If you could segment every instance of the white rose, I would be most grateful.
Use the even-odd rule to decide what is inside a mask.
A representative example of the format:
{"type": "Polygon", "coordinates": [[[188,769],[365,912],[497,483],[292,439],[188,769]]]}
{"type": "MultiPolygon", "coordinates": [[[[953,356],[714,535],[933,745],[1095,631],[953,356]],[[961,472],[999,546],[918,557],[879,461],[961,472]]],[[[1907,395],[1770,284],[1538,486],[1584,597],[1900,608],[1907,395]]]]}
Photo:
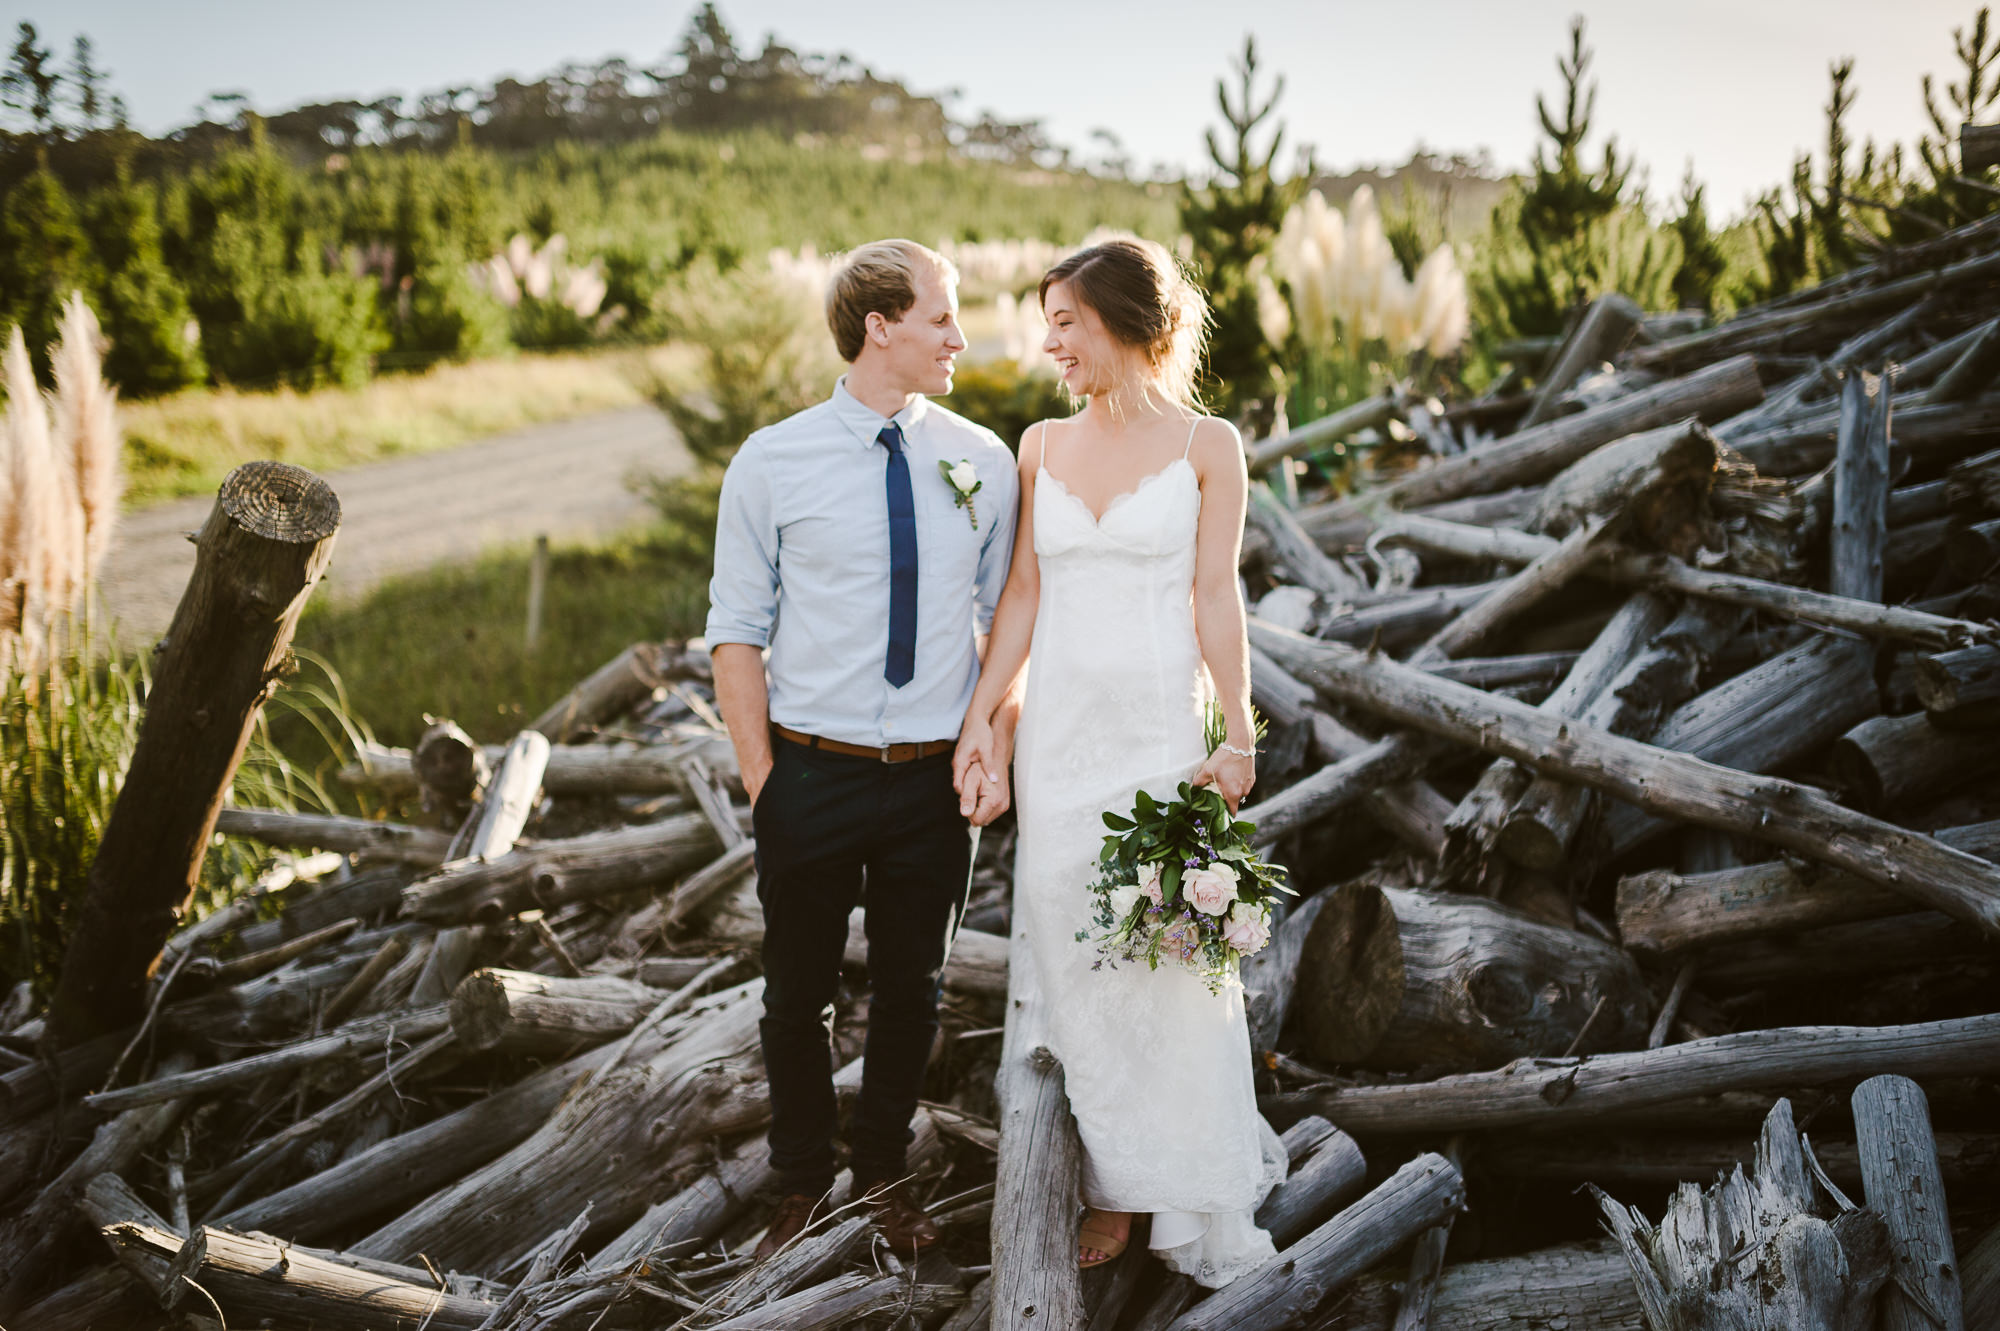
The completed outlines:
{"type": "Polygon", "coordinates": [[[969,493],[973,487],[979,483],[979,475],[973,464],[968,460],[964,460],[950,467],[948,475],[951,484],[961,493],[969,493]]]}
{"type": "Polygon", "coordinates": [[[1108,897],[1116,921],[1122,921],[1128,916],[1140,898],[1140,889],[1138,884],[1117,884],[1109,890],[1108,897]]]}

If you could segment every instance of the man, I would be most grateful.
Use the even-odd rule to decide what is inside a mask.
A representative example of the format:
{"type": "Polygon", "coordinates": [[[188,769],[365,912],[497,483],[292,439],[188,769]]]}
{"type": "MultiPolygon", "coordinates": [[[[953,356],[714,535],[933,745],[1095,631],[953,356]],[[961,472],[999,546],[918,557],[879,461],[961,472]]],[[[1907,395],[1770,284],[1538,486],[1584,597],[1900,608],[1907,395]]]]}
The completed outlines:
{"type": "Polygon", "coordinates": [[[877,1227],[902,1252],[935,1243],[938,1231],[903,1186],[910,1126],[936,1031],[941,972],[968,894],[976,830],[1008,807],[1006,773],[971,772],[962,798],[953,788],[951,753],[978,676],[980,640],[989,626],[1010,559],[1019,484],[1011,456],[993,433],[925,400],[950,391],[955,359],[966,344],[957,322],[956,271],[945,258],[908,240],[887,240],[853,250],[831,279],[825,308],[839,352],[850,366],[828,400],[751,436],[729,466],[722,490],[708,630],[718,699],[753,807],[759,894],[765,917],[763,1047],[773,1106],[769,1148],[783,1197],[757,1254],[772,1254],[807,1225],[835,1179],[831,1024],[849,915],[864,891],[871,991],[862,1092],[849,1137],[856,1196],[872,1193],[877,1227]]]}

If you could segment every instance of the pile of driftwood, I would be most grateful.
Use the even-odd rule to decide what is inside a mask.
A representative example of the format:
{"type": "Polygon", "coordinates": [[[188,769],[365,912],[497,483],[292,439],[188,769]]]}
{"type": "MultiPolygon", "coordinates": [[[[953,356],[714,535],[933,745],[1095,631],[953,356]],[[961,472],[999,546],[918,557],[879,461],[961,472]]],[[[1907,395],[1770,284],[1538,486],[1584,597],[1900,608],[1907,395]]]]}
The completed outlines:
{"type": "MultiPolygon", "coordinates": [[[[1302,894],[1245,974],[1261,1101],[1293,1164],[1259,1212],[1282,1258],[1213,1296],[1133,1250],[1097,1272],[1075,1269],[1077,1145],[1058,1062],[1034,1043],[1032,969],[1009,966],[1010,824],[984,834],[910,1162],[946,1240],[919,1260],[883,1248],[841,1184],[804,1240],[761,1267],[747,1257],[769,1216],[753,843],[699,644],[638,644],[501,747],[439,722],[413,751],[365,749],[345,779],[400,812],[394,822],[223,809],[215,829],[286,851],[254,893],[169,935],[134,1017],[106,998],[101,1032],[76,1040],[62,994],[96,992],[71,972],[46,1018],[19,993],[0,1012],[0,1323],[39,1331],[110,1326],[975,1328],[1814,1327],[2000,1326],[2000,788],[2000,641],[1990,580],[2000,549],[2000,219],[1993,218],[1708,329],[1650,318],[1609,296],[1483,399],[1451,408],[1390,395],[1251,447],[1258,486],[1246,556],[1257,702],[1272,723],[1251,818],[1302,894]],[[1368,429],[1411,464],[1344,498],[1316,492],[1295,461],[1368,429]]],[[[867,952],[857,922],[834,1037],[843,1095],[858,1087],[867,952]]],[[[198,790],[145,835],[204,825],[198,790]]],[[[187,603],[169,644],[201,640],[187,603]]],[[[208,700],[188,735],[225,730],[208,700]]]]}

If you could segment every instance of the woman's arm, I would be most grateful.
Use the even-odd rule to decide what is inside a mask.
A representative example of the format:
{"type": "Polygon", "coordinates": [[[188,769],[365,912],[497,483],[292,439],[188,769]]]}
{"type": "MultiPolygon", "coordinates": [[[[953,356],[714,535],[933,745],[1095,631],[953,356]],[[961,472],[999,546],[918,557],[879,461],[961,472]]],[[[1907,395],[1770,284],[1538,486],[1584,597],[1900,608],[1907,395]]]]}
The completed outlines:
{"type": "MultiPolygon", "coordinates": [[[[1197,532],[1194,595],[1194,616],[1198,642],[1225,719],[1225,745],[1248,752],[1256,747],[1251,713],[1247,632],[1238,572],[1248,484],[1244,453],[1235,428],[1225,421],[1213,418],[1197,426],[1192,452],[1203,495],[1197,532]]],[[[1255,783],[1255,758],[1219,748],[1204,764],[1192,783],[1197,786],[1213,784],[1234,811],[1255,783]]]]}
{"type": "Polygon", "coordinates": [[[1025,431],[1019,451],[1019,511],[1008,578],[997,604],[976,689],[963,724],[954,764],[954,782],[964,802],[972,798],[967,775],[975,766],[989,783],[1002,783],[1011,757],[1012,736],[1039,597],[1039,568],[1034,552],[1033,521],[1035,485],[1047,422],[1025,431]]]}

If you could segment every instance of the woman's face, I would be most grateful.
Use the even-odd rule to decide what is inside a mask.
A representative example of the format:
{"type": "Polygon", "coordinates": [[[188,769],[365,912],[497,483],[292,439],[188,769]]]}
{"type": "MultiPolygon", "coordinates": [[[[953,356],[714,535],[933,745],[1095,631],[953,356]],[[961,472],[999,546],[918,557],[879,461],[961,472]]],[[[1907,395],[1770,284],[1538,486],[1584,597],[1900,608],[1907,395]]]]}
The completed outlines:
{"type": "Polygon", "coordinates": [[[1129,370],[1130,354],[1107,330],[1096,312],[1077,298],[1069,282],[1059,280],[1050,284],[1043,298],[1043,312],[1049,328],[1042,349],[1050,354],[1067,390],[1076,398],[1109,392],[1129,370]]]}

